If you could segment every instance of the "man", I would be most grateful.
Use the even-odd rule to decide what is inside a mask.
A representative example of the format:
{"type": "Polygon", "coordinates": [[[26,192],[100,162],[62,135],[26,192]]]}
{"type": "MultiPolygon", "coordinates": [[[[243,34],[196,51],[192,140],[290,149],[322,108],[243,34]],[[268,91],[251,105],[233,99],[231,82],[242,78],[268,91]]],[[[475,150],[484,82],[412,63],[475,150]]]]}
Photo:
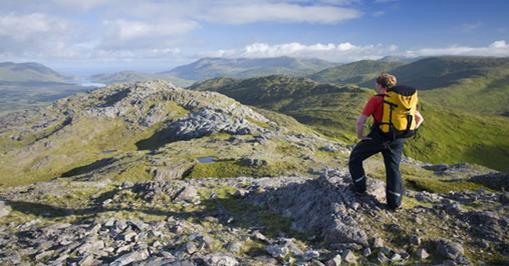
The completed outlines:
{"type": "MultiPolygon", "coordinates": [[[[382,73],[376,80],[375,90],[377,94],[369,99],[357,121],[356,128],[357,137],[360,141],[354,148],[350,155],[349,164],[349,168],[352,178],[355,190],[357,194],[362,194],[366,192],[366,176],[362,164],[364,160],[371,156],[380,152],[382,153],[386,170],[386,194],[388,209],[395,210],[401,206],[402,198],[404,191],[399,168],[404,142],[404,138],[400,138],[390,139],[383,135],[378,127],[377,123],[381,123],[383,115],[384,96],[389,88],[394,87],[397,82],[395,76],[387,73],[382,73]],[[365,137],[364,132],[365,123],[369,116],[373,117],[374,123],[369,134],[365,137]]],[[[415,117],[416,129],[424,121],[422,116],[417,110],[415,117]]]]}

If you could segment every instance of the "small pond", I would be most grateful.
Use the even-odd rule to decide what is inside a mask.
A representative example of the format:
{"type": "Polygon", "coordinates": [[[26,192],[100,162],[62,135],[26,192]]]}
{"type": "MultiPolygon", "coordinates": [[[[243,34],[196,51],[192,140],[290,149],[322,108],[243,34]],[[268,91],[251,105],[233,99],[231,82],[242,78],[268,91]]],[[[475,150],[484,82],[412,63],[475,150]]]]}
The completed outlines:
{"type": "Polygon", "coordinates": [[[214,157],[209,156],[205,157],[200,157],[196,159],[201,163],[210,163],[215,162],[216,159],[214,157]]]}

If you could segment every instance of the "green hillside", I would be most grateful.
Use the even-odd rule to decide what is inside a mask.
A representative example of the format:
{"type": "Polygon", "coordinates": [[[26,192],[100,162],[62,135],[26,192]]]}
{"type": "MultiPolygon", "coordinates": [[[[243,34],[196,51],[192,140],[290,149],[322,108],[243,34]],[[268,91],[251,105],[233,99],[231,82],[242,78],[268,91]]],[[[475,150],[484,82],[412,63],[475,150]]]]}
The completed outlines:
{"type": "Polygon", "coordinates": [[[308,77],[319,82],[342,83],[347,83],[362,84],[374,79],[381,72],[389,71],[403,64],[403,62],[366,60],[362,60],[325,69],[308,77]]]}
{"type": "Polygon", "coordinates": [[[177,67],[169,71],[160,73],[176,76],[183,79],[199,81],[217,77],[224,77],[245,78],[269,75],[274,74],[283,74],[297,76],[307,75],[335,65],[335,64],[324,60],[309,58],[293,58],[285,57],[263,58],[258,58],[254,59],[246,58],[203,58],[190,64],[177,67]]]}
{"type": "MultiPolygon", "coordinates": [[[[270,76],[243,80],[225,79],[215,79],[193,85],[190,89],[201,90],[214,90],[231,97],[243,103],[284,113],[295,118],[300,122],[308,125],[326,135],[350,142],[355,140],[354,130],[355,120],[361,110],[364,103],[374,93],[369,90],[360,88],[354,85],[344,85],[322,84],[308,79],[283,76],[270,76]]],[[[509,158],[509,119],[505,117],[479,114],[475,115],[465,112],[443,107],[423,100],[421,104],[423,114],[426,120],[417,140],[409,140],[406,146],[406,153],[415,158],[426,161],[438,163],[470,162],[484,165],[501,170],[508,170],[509,158]]]]}
{"type": "Polygon", "coordinates": [[[466,78],[480,77],[488,74],[501,68],[509,68],[509,58],[479,57],[455,56],[442,56],[436,57],[425,58],[412,63],[395,68],[392,73],[396,75],[399,83],[417,87],[421,89],[433,89],[453,85],[466,78]]]}
{"type": "Polygon", "coordinates": [[[432,90],[421,91],[421,97],[430,102],[445,106],[457,108],[462,110],[476,113],[495,114],[509,116],[509,66],[492,69],[482,76],[473,76],[468,78],[464,78],[449,86],[437,88],[432,90]]]}

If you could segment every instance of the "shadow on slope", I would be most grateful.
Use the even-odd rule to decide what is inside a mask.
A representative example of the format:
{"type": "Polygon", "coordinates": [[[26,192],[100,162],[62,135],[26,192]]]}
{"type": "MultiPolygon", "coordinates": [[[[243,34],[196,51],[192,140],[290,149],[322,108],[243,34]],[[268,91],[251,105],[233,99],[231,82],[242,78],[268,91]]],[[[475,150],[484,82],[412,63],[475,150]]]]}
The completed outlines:
{"type": "Polygon", "coordinates": [[[104,158],[106,159],[101,159],[87,165],[78,167],[70,170],[62,174],[61,177],[70,177],[89,173],[94,171],[105,167],[110,165],[115,162],[119,160],[115,158],[104,158]]]}

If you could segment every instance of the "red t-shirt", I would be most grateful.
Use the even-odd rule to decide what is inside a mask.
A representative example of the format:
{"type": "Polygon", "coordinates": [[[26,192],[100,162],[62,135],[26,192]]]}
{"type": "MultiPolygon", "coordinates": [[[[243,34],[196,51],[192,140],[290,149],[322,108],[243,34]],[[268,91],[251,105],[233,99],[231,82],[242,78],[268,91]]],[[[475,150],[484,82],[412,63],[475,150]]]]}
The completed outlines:
{"type": "Polygon", "coordinates": [[[370,98],[370,99],[366,104],[362,112],[362,115],[368,116],[373,116],[373,118],[376,122],[380,122],[382,121],[383,111],[383,105],[384,97],[375,95],[370,98]]]}

